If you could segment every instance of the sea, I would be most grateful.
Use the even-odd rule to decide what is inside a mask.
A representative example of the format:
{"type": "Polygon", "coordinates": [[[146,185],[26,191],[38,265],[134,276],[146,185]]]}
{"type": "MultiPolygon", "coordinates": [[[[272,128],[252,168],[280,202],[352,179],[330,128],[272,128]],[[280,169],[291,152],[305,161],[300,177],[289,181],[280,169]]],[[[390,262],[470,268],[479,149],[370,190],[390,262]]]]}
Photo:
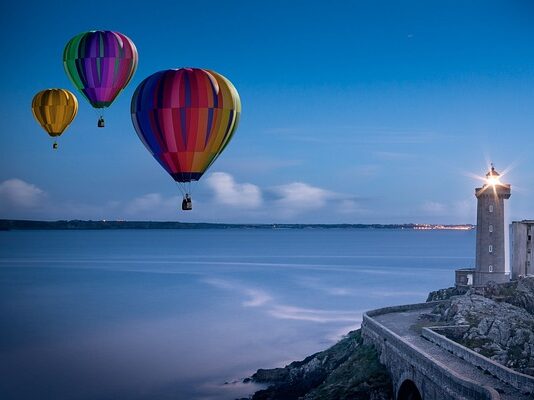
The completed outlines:
{"type": "Polygon", "coordinates": [[[241,383],[257,369],[279,367],[329,347],[351,330],[359,328],[363,311],[390,305],[425,302],[429,291],[454,285],[454,269],[474,266],[475,231],[376,229],[241,229],[21,231],[0,231],[0,399],[114,399],[212,399],[217,400],[247,397],[262,386],[241,383]]]}

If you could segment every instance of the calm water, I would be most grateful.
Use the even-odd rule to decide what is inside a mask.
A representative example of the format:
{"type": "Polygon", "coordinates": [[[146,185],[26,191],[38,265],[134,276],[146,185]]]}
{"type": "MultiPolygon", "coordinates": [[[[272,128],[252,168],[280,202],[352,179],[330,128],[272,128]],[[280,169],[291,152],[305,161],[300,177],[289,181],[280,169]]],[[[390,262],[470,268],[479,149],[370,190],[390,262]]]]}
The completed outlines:
{"type": "Polygon", "coordinates": [[[424,301],[429,290],[453,285],[453,269],[473,265],[475,232],[379,230],[236,230],[142,231],[27,231],[0,232],[0,399],[232,399],[252,393],[256,387],[232,382],[247,376],[257,368],[280,366],[325,348],[346,332],[359,326],[363,310],[389,305],[424,301]]]}

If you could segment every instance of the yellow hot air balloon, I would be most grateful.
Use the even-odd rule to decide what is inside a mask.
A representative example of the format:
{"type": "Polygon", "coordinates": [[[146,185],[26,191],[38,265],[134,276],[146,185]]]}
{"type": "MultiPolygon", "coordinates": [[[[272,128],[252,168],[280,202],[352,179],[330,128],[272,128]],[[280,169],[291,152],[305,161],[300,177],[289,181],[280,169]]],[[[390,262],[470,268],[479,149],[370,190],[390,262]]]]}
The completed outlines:
{"type": "MultiPolygon", "coordinates": [[[[64,89],[46,89],[36,94],[33,99],[32,104],[32,111],[35,118],[47,133],[52,137],[57,137],[61,135],[74,119],[78,110],[78,103],[77,99],[73,93],[64,89]]],[[[52,148],[57,149],[57,143],[55,140],[52,148]]]]}

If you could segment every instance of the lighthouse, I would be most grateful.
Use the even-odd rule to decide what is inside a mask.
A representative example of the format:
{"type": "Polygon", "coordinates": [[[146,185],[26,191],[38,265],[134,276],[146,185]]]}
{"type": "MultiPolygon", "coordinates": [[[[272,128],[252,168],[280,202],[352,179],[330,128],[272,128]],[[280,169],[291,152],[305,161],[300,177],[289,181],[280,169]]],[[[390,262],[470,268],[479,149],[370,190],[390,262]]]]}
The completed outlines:
{"type": "Polygon", "coordinates": [[[509,274],[505,269],[505,262],[506,258],[505,249],[505,200],[509,199],[511,195],[511,185],[500,182],[500,174],[497,172],[492,164],[491,169],[486,175],[484,186],[475,189],[475,195],[477,199],[477,220],[476,243],[476,259],[473,284],[478,287],[486,286],[488,282],[504,283],[510,280],[509,274]]]}

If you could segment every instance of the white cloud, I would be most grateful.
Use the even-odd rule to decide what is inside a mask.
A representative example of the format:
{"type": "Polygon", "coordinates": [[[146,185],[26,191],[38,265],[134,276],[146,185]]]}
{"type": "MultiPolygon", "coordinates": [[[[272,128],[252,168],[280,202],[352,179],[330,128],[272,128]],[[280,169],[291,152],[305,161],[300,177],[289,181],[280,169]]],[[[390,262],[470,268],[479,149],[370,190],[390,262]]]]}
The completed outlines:
{"type": "Polygon", "coordinates": [[[273,190],[280,198],[276,200],[277,205],[284,208],[286,212],[297,213],[318,209],[326,206],[328,200],[338,197],[338,195],[334,193],[318,187],[313,186],[300,182],[295,182],[275,187],[273,190]]]}
{"type": "Polygon", "coordinates": [[[217,202],[225,205],[236,206],[243,208],[253,209],[261,206],[263,202],[261,189],[257,186],[249,183],[237,183],[231,174],[220,172],[215,172],[206,178],[206,183],[215,192],[215,199],[217,202]]]}
{"type": "Polygon", "coordinates": [[[12,179],[6,180],[0,183],[0,205],[5,206],[10,206],[20,208],[31,208],[39,204],[39,203],[45,196],[45,192],[33,184],[31,184],[19,179],[14,178],[12,179]]]}

